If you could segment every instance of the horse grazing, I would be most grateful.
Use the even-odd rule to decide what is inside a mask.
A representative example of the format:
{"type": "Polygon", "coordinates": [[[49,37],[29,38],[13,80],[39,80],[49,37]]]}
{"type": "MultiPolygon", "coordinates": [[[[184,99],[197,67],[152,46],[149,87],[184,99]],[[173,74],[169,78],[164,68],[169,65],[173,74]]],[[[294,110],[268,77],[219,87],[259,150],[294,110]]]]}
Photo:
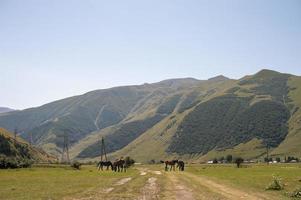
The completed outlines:
{"type": "Polygon", "coordinates": [[[112,171],[113,169],[113,165],[111,161],[102,161],[98,162],[97,168],[98,166],[98,172],[101,168],[102,172],[103,170],[104,165],[106,168],[107,166],[106,170],[110,169],[109,168],[110,166],[112,171]]]}
{"type": "Polygon", "coordinates": [[[125,160],[121,159],[117,160],[113,163],[113,171],[117,172],[115,171],[122,172],[126,172],[126,164],[125,160]]]}
{"type": "Polygon", "coordinates": [[[178,163],[178,160],[174,160],[170,161],[166,161],[164,162],[165,164],[165,171],[168,171],[168,165],[170,165],[170,171],[173,169],[175,172],[175,164],[178,163]]]}
{"type": "Polygon", "coordinates": [[[184,162],[180,160],[179,162],[178,160],[177,167],[178,169],[179,167],[179,171],[184,171],[185,162],[184,164],[184,162]]]}

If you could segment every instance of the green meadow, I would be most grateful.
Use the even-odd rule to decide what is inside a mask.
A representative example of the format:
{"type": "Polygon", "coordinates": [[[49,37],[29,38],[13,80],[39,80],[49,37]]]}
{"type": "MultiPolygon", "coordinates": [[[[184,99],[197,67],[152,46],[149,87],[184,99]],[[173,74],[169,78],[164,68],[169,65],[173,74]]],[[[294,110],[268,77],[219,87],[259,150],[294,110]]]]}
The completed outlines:
{"type": "Polygon", "coordinates": [[[94,165],[83,165],[80,171],[65,165],[37,166],[26,169],[16,169],[0,170],[0,200],[39,199],[50,199],[54,200],[59,199],[126,199],[179,199],[180,196],[186,199],[236,199],[238,195],[245,195],[245,199],[293,199],[288,195],[295,190],[301,187],[301,164],[255,164],[245,165],[241,168],[237,168],[231,164],[218,164],[214,165],[196,164],[187,165],[184,172],[177,171],[164,171],[164,165],[135,165],[126,172],[98,171],[94,165]],[[265,189],[272,181],[274,176],[280,177],[285,189],[278,191],[268,191],[265,189]],[[153,179],[155,182],[148,182],[153,179]]]}

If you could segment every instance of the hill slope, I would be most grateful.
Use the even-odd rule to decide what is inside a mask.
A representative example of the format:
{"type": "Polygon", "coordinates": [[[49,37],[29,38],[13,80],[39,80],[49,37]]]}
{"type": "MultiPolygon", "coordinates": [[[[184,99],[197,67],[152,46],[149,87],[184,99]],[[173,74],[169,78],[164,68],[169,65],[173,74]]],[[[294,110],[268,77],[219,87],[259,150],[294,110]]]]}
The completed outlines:
{"type": "Polygon", "coordinates": [[[4,107],[0,107],[0,113],[5,113],[10,112],[15,110],[10,108],[4,107]]]}
{"type": "Polygon", "coordinates": [[[266,146],[270,147],[274,156],[301,156],[301,151],[299,147],[301,143],[301,112],[299,108],[301,104],[301,81],[300,77],[268,70],[262,70],[254,75],[235,80],[220,76],[205,80],[197,80],[192,78],[167,80],[152,84],[147,84],[136,86],[128,86],[94,91],[78,96],[72,97],[51,103],[43,106],[22,111],[16,111],[0,116],[0,125],[11,130],[16,127],[23,132],[21,136],[27,140],[29,133],[33,134],[35,144],[52,153],[60,154],[63,134],[69,134],[71,157],[79,159],[97,159],[100,154],[100,138],[104,136],[107,146],[107,150],[111,157],[130,155],[139,161],[159,160],[167,158],[181,158],[189,160],[204,160],[229,154],[240,156],[250,159],[264,156],[266,146]]]}
{"type": "Polygon", "coordinates": [[[22,139],[18,137],[15,139],[12,133],[11,133],[5,129],[1,128],[0,129],[0,155],[17,159],[18,160],[22,159],[26,159],[36,161],[41,161],[46,162],[55,161],[56,159],[55,157],[51,156],[43,151],[43,150],[30,146],[27,142],[22,139]]]}
{"type": "Polygon", "coordinates": [[[199,99],[198,103],[183,114],[175,113],[175,117],[162,122],[157,126],[147,132],[123,149],[113,154],[113,156],[130,155],[138,158],[144,161],[148,161],[145,155],[150,155],[151,159],[173,158],[180,157],[191,160],[206,160],[231,154],[235,156],[242,156],[248,159],[264,156],[266,147],[269,146],[272,150],[272,156],[283,156],[288,155],[301,156],[301,149],[299,148],[301,143],[300,114],[299,107],[301,103],[300,94],[301,78],[296,76],[280,73],[268,70],[262,70],[256,74],[221,86],[217,86],[211,94],[199,99]]]}

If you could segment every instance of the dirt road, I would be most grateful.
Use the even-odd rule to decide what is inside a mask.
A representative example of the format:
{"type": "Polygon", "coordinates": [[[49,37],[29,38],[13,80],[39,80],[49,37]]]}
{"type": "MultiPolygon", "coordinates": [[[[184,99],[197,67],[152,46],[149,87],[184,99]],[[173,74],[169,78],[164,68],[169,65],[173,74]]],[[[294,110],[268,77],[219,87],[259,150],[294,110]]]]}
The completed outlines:
{"type": "Polygon", "coordinates": [[[178,200],[221,200],[225,199],[232,200],[242,199],[251,200],[265,200],[270,198],[262,194],[245,191],[206,177],[193,174],[189,172],[169,171],[167,172],[162,169],[154,169],[146,167],[137,167],[135,176],[124,178],[117,180],[107,187],[103,188],[93,188],[89,191],[76,195],[79,197],[67,197],[66,200],[74,199],[78,200],[91,199],[107,199],[111,200],[124,199],[147,200],[155,200],[160,199],[167,200],[171,199],[178,200]]]}

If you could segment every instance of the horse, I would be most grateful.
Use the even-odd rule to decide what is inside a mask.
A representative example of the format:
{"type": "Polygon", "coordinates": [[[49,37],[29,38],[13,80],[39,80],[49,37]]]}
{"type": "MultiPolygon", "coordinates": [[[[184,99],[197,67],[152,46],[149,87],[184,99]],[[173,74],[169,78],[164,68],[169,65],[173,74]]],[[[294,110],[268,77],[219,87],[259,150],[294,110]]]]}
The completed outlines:
{"type": "Polygon", "coordinates": [[[171,161],[167,161],[163,162],[165,163],[165,171],[169,170],[168,169],[168,165],[172,166],[170,167],[170,171],[173,169],[175,172],[175,164],[178,163],[178,160],[173,160],[171,161]]]}
{"type": "Polygon", "coordinates": [[[101,169],[103,172],[103,166],[106,166],[107,167],[106,170],[110,169],[109,168],[110,166],[112,171],[113,169],[113,165],[111,161],[102,161],[98,162],[97,168],[98,166],[98,171],[101,169]]]}
{"type": "Polygon", "coordinates": [[[178,169],[179,167],[179,171],[184,171],[185,162],[184,164],[184,162],[180,160],[179,162],[178,160],[177,167],[178,169]]]}
{"type": "Polygon", "coordinates": [[[126,164],[125,160],[121,159],[117,160],[113,163],[113,171],[117,172],[115,171],[122,172],[126,172],[126,164]]]}

